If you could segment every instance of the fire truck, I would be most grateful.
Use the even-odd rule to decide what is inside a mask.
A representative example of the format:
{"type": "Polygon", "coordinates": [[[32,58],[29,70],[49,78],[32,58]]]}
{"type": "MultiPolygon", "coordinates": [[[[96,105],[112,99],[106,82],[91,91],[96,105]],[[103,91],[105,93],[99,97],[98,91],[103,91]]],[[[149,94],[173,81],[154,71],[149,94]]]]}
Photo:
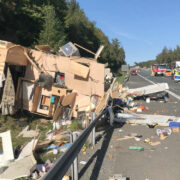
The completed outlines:
{"type": "Polygon", "coordinates": [[[167,68],[167,64],[155,64],[153,65],[152,66],[152,76],[163,75],[165,74],[163,73],[165,73],[167,68]]]}

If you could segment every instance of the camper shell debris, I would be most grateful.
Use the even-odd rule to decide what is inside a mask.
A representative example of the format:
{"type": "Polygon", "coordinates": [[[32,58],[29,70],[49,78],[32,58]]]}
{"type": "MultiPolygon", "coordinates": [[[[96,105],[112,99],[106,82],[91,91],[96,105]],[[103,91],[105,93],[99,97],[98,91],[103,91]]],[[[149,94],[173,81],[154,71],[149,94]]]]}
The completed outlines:
{"type": "MultiPolygon", "coordinates": [[[[5,41],[0,41],[0,80],[1,109],[3,115],[14,114],[19,109],[27,110],[33,113],[53,118],[53,120],[62,119],[70,119],[73,117],[77,118],[79,112],[85,112],[86,114],[95,108],[100,100],[104,95],[105,91],[104,90],[107,85],[111,83],[112,75],[110,71],[104,69],[106,68],[105,64],[98,63],[97,61],[100,51],[95,54],[95,58],[87,58],[76,56],[72,56],[73,53],[65,52],[66,48],[63,46],[60,50],[61,53],[57,54],[53,52],[49,46],[34,46],[38,50],[28,48],[5,41]]],[[[74,46],[72,43],[68,43],[68,47],[72,48],[74,54],[74,46]]],[[[77,47],[74,55],[77,55],[77,47]]],[[[101,51],[104,48],[100,47],[101,51]]]]}

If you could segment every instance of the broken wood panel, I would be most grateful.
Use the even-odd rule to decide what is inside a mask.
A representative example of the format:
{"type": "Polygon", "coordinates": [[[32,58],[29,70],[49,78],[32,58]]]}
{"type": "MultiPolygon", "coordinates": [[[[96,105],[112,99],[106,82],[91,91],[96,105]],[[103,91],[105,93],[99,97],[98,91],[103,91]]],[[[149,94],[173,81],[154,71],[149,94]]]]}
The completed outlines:
{"type": "Polygon", "coordinates": [[[9,48],[7,52],[6,58],[6,62],[9,64],[15,65],[26,66],[28,61],[27,57],[24,54],[24,52],[25,48],[19,45],[15,45],[15,46],[9,48]]]}
{"type": "Polygon", "coordinates": [[[66,95],[68,90],[63,88],[59,88],[52,86],[52,95],[59,96],[61,96],[66,95]]]}
{"type": "Polygon", "coordinates": [[[145,95],[161,92],[169,89],[169,87],[167,83],[157,83],[159,84],[155,84],[142,87],[141,88],[131,89],[128,90],[129,93],[137,93],[138,91],[139,95],[145,95]]]}
{"type": "Polygon", "coordinates": [[[63,107],[64,106],[68,106],[68,105],[72,107],[74,105],[77,94],[78,93],[73,92],[75,93],[68,94],[70,95],[65,96],[62,102],[63,107]]]}
{"type": "Polygon", "coordinates": [[[86,66],[79,63],[73,62],[75,61],[70,61],[69,68],[68,67],[68,72],[79,76],[85,78],[87,78],[89,74],[90,69],[88,69],[90,68],[86,66]]]}
{"type": "Polygon", "coordinates": [[[61,104],[64,98],[64,96],[61,96],[59,100],[58,104],[53,116],[53,121],[56,121],[60,116],[62,112],[63,114],[63,106],[62,108],[61,104]]]}
{"type": "Polygon", "coordinates": [[[29,111],[34,112],[36,112],[38,107],[39,99],[40,101],[40,96],[42,89],[41,87],[37,85],[35,89],[35,90],[32,103],[32,109],[29,111]]]}
{"type": "Polygon", "coordinates": [[[108,90],[105,94],[100,100],[97,106],[95,112],[97,116],[106,105],[110,90],[108,90]]]}
{"type": "Polygon", "coordinates": [[[42,98],[41,105],[48,106],[50,106],[51,101],[51,97],[47,96],[42,96],[42,98]]]}

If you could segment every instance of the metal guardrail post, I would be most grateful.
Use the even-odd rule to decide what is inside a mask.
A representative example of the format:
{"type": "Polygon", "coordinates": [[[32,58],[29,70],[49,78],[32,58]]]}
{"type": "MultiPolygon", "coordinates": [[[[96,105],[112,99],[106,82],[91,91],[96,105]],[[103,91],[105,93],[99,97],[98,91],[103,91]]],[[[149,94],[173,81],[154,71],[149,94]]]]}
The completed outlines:
{"type": "MultiPolygon", "coordinates": [[[[72,180],[78,180],[78,157],[76,157],[73,162],[71,166],[71,172],[72,180]]],[[[78,135],[76,132],[73,132],[71,135],[71,143],[75,143],[73,142],[77,139],[78,135]]]]}
{"type": "MultiPolygon", "coordinates": [[[[95,127],[94,127],[91,133],[91,144],[94,148],[95,144],[95,127]]],[[[95,119],[95,114],[94,110],[91,114],[91,121],[92,123],[95,119]]]]}
{"type": "Polygon", "coordinates": [[[77,156],[91,132],[94,127],[99,119],[107,112],[107,109],[105,107],[100,113],[89,126],[85,129],[84,130],[77,138],[71,146],[65,151],[63,155],[58,158],[51,169],[48,172],[48,173],[43,176],[42,180],[62,180],[63,177],[67,171],[70,167],[74,160],[77,156]]]}
{"type": "Polygon", "coordinates": [[[111,106],[110,106],[107,108],[109,113],[110,119],[110,126],[113,126],[114,118],[114,114],[113,110],[111,106]]]}

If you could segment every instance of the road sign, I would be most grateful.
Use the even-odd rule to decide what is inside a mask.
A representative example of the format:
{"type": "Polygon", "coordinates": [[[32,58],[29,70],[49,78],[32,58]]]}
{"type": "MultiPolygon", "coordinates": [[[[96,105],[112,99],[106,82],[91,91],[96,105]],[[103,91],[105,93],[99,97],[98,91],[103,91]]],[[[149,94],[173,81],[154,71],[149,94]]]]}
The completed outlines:
{"type": "Polygon", "coordinates": [[[121,71],[128,71],[129,69],[129,65],[122,65],[121,67],[121,71]]]}

